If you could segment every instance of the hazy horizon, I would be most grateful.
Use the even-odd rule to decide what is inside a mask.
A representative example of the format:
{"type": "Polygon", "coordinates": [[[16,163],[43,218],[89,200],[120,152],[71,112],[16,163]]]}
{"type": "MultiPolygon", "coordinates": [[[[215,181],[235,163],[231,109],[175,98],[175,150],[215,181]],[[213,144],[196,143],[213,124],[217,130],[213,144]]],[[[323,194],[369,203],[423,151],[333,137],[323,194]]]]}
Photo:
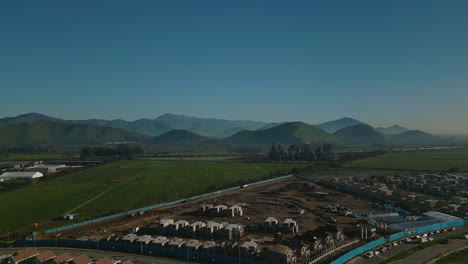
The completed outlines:
{"type": "Polygon", "coordinates": [[[464,34],[468,25],[468,1],[238,1],[232,2],[210,1],[107,1],[58,2],[4,1],[0,3],[0,31],[6,38],[1,42],[0,83],[4,96],[0,108],[3,117],[35,112],[65,119],[125,119],[154,118],[165,113],[234,120],[255,120],[267,122],[300,121],[316,124],[349,116],[375,127],[398,125],[435,134],[468,134],[468,34],[464,34]]]}

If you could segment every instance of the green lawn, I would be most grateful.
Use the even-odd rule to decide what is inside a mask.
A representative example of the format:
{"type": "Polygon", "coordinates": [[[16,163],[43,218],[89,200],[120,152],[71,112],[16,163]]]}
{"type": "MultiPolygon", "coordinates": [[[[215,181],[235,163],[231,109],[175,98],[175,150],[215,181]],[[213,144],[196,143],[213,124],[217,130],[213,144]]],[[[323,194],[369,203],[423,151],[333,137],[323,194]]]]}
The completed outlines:
{"type": "Polygon", "coordinates": [[[466,264],[468,261],[468,249],[465,249],[458,252],[459,253],[454,253],[440,259],[435,263],[440,264],[466,264]]]}
{"type": "Polygon", "coordinates": [[[51,153],[30,154],[24,154],[17,153],[13,154],[9,154],[8,156],[0,156],[0,161],[6,161],[27,160],[32,160],[51,159],[56,159],[66,158],[77,157],[80,155],[76,154],[71,154],[51,153]]]}
{"type": "Polygon", "coordinates": [[[365,159],[353,161],[345,164],[345,167],[370,168],[395,169],[416,170],[424,170],[445,171],[453,167],[457,167],[464,171],[468,171],[468,149],[458,149],[456,150],[423,151],[413,152],[406,152],[390,153],[365,159]]]}
{"type": "Polygon", "coordinates": [[[114,188],[94,201],[80,208],[77,212],[81,214],[81,220],[142,207],[163,202],[170,201],[241,184],[241,181],[256,181],[261,179],[269,178],[270,174],[286,174],[294,167],[305,167],[305,164],[254,163],[226,162],[174,161],[121,161],[118,162],[57,178],[0,194],[0,234],[23,227],[30,227],[34,223],[58,216],[71,209],[91,199],[110,187],[114,188]]]}

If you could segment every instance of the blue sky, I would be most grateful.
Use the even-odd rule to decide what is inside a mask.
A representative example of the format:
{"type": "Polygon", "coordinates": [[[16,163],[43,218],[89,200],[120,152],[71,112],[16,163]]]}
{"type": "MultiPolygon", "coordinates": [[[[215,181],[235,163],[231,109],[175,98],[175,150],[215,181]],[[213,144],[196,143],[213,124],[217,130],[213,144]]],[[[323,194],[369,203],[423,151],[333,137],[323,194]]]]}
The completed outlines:
{"type": "Polygon", "coordinates": [[[144,117],[153,118],[166,112],[202,117],[272,121],[302,121],[313,124],[348,116],[376,126],[400,125],[436,133],[468,133],[468,1],[382,1],[271,1],[209,1],[203,0],[141,1],[27,1],[0,1],[0,87],[4,100],[0,101],[0,116],[12,116],[29,112],[38,112],[67,119],[99,118],[132,120],[144,117]]]}

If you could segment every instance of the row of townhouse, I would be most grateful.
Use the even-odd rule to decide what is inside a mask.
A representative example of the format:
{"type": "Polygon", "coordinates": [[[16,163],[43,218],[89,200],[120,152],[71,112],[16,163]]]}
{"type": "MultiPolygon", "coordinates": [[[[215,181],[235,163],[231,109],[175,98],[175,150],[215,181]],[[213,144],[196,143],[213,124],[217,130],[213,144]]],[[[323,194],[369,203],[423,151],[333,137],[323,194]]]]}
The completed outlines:
{"type": "Polygon", "coordinates": [[[175,221],[172,219],[165,219],[160,221],[158,228],[160,234],[172,236],[200,237],[209,239],[216,238],[227,240],[240,239],[244,232],[244,226],[240,224],[233,224],[226,222],[220,222],[209,221],[206,223],[202,221],[196,221],[190,224],[187,220],[181,220],[175,221]]]}
{"type": "Polygon", "coordinates": [[[238,205],[234,205],[230,207],[229,207],[225,205],[221,205],[213,206],[213,204],[205,204],[201,206],[200,205],[199,212],[201,215],[214,216],[218,216],[218,217],[222,216],[231,217],[243,216],[243,211],[242,207],[238,205]]]}

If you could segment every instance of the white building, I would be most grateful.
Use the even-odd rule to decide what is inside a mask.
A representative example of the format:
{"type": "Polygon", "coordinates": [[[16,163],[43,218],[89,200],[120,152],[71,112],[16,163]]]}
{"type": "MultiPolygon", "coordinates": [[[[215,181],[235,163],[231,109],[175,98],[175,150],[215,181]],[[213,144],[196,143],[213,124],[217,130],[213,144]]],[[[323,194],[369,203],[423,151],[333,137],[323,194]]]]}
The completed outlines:
{"type": "Polygon", "coordinates": [[[37,179],[43,177],[43,174],[39,172],[4,172],[0,177],[0,182],[3,181],[11,180],[16,179],[37,179]]]}

